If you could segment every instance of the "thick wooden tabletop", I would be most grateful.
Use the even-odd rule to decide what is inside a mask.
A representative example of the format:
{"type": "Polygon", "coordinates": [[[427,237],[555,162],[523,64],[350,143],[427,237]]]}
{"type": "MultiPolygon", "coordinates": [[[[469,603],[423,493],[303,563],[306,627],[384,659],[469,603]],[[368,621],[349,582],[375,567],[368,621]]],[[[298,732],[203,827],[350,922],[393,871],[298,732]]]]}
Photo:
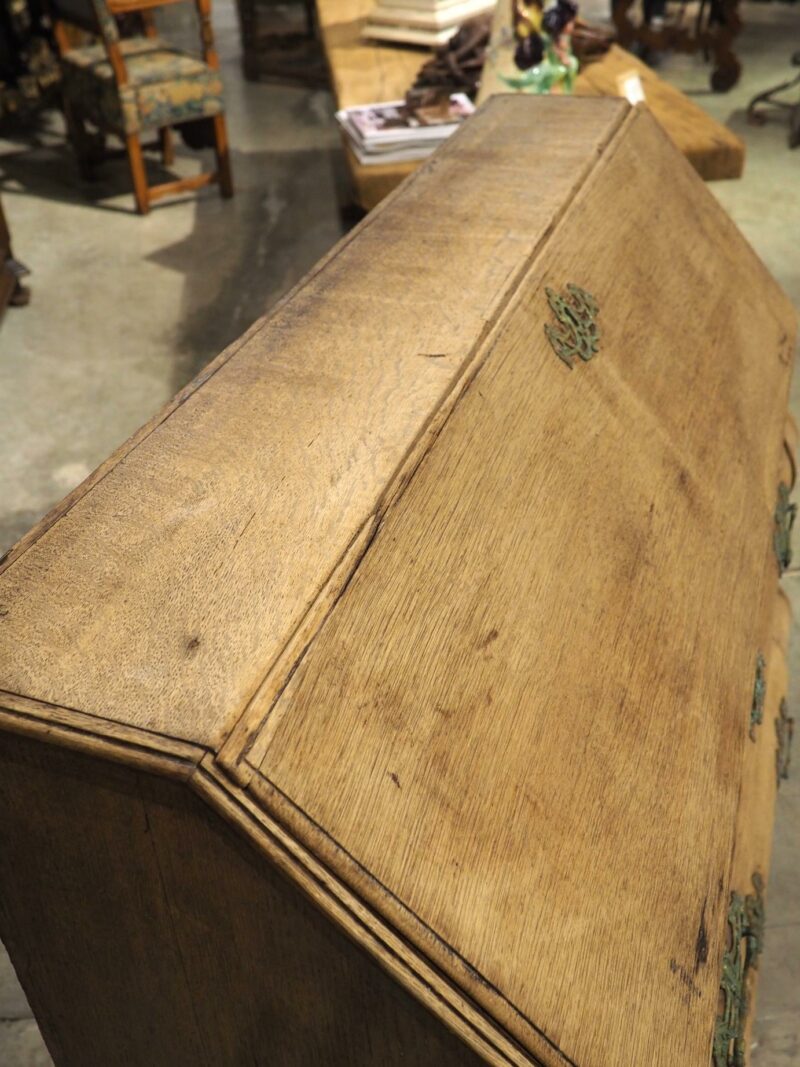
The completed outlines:
{"type": "MultiPolygon", "coordinates": [[[[738,137],[629,53],[615,45],[607,55],[583,68],[577,79],[576,95],[619,96],[618,75],[635,71],[640,75],[649,108],[704,180],[740,178],[744,165],[745,147],[738,137]]],[[[322,40],[327,57],[337,108],[403,98],[429,54],[422,49],[369,42],[361,34],[374,0],[318,0],[317,6],[322,40]]],[[[344,148],[358,203],[368,211],[420,165],[416,163],[361,165],[344,141],[344,148]]],[[[509,91],[499,78],[492,62],[487,62],[479,103],[496,93],[509,91]]],[[[494,39],[510,19],[510,4],[501,3],[496,11],[494,39]]]]}

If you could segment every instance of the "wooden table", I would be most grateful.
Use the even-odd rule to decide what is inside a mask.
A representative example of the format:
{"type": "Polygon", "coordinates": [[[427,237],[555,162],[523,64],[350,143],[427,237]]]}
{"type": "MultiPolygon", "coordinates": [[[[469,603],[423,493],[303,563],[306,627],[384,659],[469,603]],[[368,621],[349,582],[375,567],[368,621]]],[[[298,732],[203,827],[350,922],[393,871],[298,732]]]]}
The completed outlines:
{"type": "MultiPolygon", "coordinates": [[[[361,31],[374,0],[318,0],[317,10],[321,36],[330,71],[332,87],[337,107],[342,108],[375,102],[402,99],[428,54],[420,49],[374,44],[362,40],[361,31]]],[[[342,138],[356,202],[369,211],[420,165],[418,161],[368,166],[361,165],[342,138]]]]}
{"type": "MultiPolygon", "coordinates": [[[[665,82],[632,55],[615,45],[605,57],[585,67],[578,77],[576,91],[580,95],[619,96],[617,77],[634,69],[640,76],[648,104],[658,120],[705,181],[741,177],[745,153],[744,143],[678,90],[665,82]]],[[[322,39],[330,70],[333,91],[338,108],[402,98],[413,82],[427,55],[422,50],[369,43],[361,38],[361,31],[374,0],[318,0],[317,8],[322,39]]],[[[365,166],[359,163],[345,142],[344,148],[356,200],[365,210],[370,210],[419,166],[419,162],[365,166]]],[[[508,91],[493,70],[487,67],[479,103],[498,92],[508,91]]],[[[496,33],[502,25],[507,6],[503,4],[496,18],[496,33]]]]}

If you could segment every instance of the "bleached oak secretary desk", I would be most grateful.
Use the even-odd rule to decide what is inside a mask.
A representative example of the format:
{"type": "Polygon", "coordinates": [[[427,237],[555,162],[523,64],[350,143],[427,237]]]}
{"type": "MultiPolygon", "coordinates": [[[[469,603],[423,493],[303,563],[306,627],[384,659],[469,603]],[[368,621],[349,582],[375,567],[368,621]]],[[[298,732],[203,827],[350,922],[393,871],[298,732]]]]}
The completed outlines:
{"type": "Polygon", "coordinates": [[[786,608],[777,580],[787,561],[794,462],[785,422],[795,319],[788,300],[648,112],[621,101],[497,97],[282,300],[5,556],[0,583],[0,929],[56,1063],[73,1067],[478,1067],[732,1067],[745,1061],[765,912],[774,792],[787,763],[786,608]]]}

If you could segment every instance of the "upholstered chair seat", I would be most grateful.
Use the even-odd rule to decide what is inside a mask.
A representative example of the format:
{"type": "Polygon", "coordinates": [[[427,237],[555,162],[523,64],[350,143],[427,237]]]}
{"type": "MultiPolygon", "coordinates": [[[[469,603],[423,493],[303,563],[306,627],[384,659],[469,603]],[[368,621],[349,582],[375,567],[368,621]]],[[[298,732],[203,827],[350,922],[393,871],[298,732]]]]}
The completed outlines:
{"type": "Polygon", "coordinates": [[[128,83],[121,87],[117,85],[104,45],[91,45],[72,49],[63,56],[64,89],[71,101],[92,124],[116,133],[129,134],[221,114],[224,108],[222,82],[218,72],[196,57],[176,49],[160,38],[134,37],[119,41],[128,74],[128,83]]]}

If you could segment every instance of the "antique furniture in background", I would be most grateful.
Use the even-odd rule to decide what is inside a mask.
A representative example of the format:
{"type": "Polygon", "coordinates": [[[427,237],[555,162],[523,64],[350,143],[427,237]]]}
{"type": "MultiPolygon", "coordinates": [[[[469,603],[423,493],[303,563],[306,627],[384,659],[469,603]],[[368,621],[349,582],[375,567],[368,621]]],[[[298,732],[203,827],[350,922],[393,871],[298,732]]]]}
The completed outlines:
{"type": "Polygon", "coordinates": [[[1,201],[0,203],[0,320],[8,306],[24,306],[28,304],[30,299],[30,292],[26,286],[22,285],[20,279],[29,273],[27,268],[14,257],[11,246],[11,238],[1,201]]]}
{"type": "Polygon", "coordinates": [[[84,170],[95,162],[95,140],[87,130],[87,122],[101,132],[118,136],[124,143],[129,162],[138,212],[146,215],[153,200],[217,182],[224,197],[233,195],[222,86],[210,17],[210,0],[197,0],[203,59],[175,49],[157,35],[149,18],[145,19],[146,33],[121,39],[114,14],[147,13],[171,0],[50,0],[62,69],[63,101],[70,138],[84,170]],[[171,129],[178,127],[191,147],[214,147],[217,170],[150,186],[147,177],[141,136],[151,130],[158,133],[164,164],[172,163],[171,129]],[[102,43],[73,47],[65,30],[72,25],[99,35],[102,43]]]}
{"type": "Polygon", "coordinates": [[[326,86],[327,74],[317,32],[314,0],[277,0],[236,0],[242,49],[242,67],[245,78],[254,81],[274,79],[289,80],[311,85],[326,86]]]}
{"type": "MultiPolygon", "coordinates": [[[[753,97],[748,106],[747,112],[748,120],[755,125],[760,125],[767,121],[768,108],[772,108],[779,111],[789,111],[789,126],[788,142],[791,149],[800,146],[800,91],[796,91],[792,101],[780,99],[783,95],[791,90],[797,90],[800,85],[800,70],[795,76],[753,97]]],[[[796,52],[792,57],[792,64],[796,67],[800,67],[800,52],[796,52]]]]}
{"type": "Polygon", "coordinates": [[[700,0],[696,13],[689,14],[685,0],[678,0],[671,5],[676,14],[671,14],[668,0],[643,1],[643,19],[636,24],[629,15],[636,0],[612,0],[612,14],[620,44],[627,48],[637,45],[645,52],[672,50],[694,54],[700,52],[710,57],[713,64],[710,80],[711,88],[720,92],[728,91],[738,82],[742,66],[733,50],[733,43],[741,28],[738,0],[700,0]]]}
{"type": "MultiPolygon", "coordinates": [[[[581,69],[574,88],[577,95],[619,96],[618,77],[634,69],[640,76],[650,109],[672,139],[706,181],[741,177],[746,149],[741,139],[622,48],[615,46],[581,69]]],[[[330,71],[332,89],[338,108],[403,98],[416,80],[423,60],[419,50],[381,45],[361,39],[361,28],[370,10],[371,0],[316,0],[320,31],[330,71]]],[[[420,166],[417,161],[365,166],[360,164],[346,143],[342,143],[356,203],[369,211],[420,166]]],[[[508,93],[491,63],[487,62],[478,99],[482,102],[495,93],[508,93]]],[[[497,5],[493,40],[510,24],[510,5],[504,2],[497,5]]]]}
{"type": "Polygon", "coordinates": [[[620,100],[502,95],[494,98],[293,290],[0,560],[0,931],[58,1067],[241,1065],[352,1067],[633,1067],[728,1067],[745,1061],[769,880],[774,791],[787,764],[786,607],[777,579],[788,562],[794,460],[785,425],[796,314],[740,233],[649,112],[620,100]]]}
{"type": "Polygon", "coordinates": [[[0,119],[12,116],[27,118],[38,109],[58,104],[60,72],[54,44],[41,0],[0,0],[0,119]]]}
{"type": "MultiPolygon", "coordinates": [[[[620,81],[632,73],[638,75],[646,96],[646,103],[676,145],[704,180],[709,181],[740,178],[743,172],[745,159],[745,144],[736,134],[713,118],[682,92],[659,77],[644,63],[617,45],[613,45],[601,59],[585,66],[580,73],[576,89],[576,95],[614,96],[619,94],[620,81]]],[[[502,88],[492,67],[487,66],[479,97],[480,103],[502,88]]]]}
{"type": "MultiPolygon", "coordinates": [[[[745,143],[725,126],[715,120],[683,93],[659,77],[645,64],[617,45],[612,45],[608,51],[596,60],[583,66],[576,85],[577,95],[620,96],[620,81],[631,73],[637,74],[645,94],[646,103],[676,145],[705,181],[739,178],[744,170],[745,143]]],[[[487,63],[478,99],[480,103],[492,94],[503,89],[497,64],[487,63]]],[[[510,18],[507,4],[499,4],[495,12],[492,42],[502,39],[510,18]]]]}

